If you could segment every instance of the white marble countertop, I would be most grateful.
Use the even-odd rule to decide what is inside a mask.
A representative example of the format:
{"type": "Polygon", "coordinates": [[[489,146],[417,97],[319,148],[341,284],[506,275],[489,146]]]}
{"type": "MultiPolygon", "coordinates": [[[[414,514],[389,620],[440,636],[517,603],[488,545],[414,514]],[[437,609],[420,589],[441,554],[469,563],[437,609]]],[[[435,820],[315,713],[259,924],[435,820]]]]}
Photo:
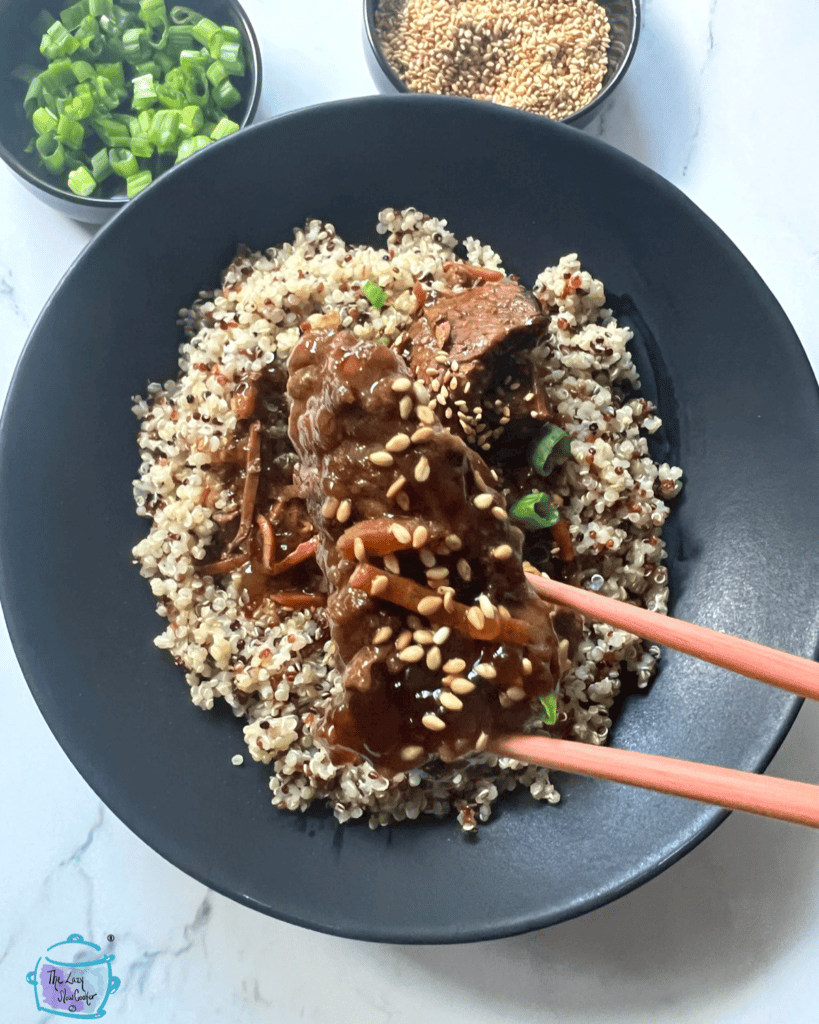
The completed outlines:
{"type": "MultiPolygon", "coordinates": [[[[114,972],[123,982],[105,1010],[120,1024],[259,1021],[360,1024],[421,1020],[431,1023],[517,1021],[652,1024],[817,1023],[819,1015],[814,979],[819,962],[819,833],[736,813],[692,853],[651,883],[608,907],[548,930],[512,939],[455,947],[380,946],[323,936],[272,920],[215,894],[160,859],[105,808],[73,768],[42,720],[17,665],[4,627],[0,627],[0,663],[4,707],[0,922],[0,1020],[45,1022],[24,979],[46,947],[76,932],[101,944],[113,933],[114,972]]],[[[681,188],[726,231],[760,273],[788,314],[813,364],[819,370],[819,333],[814,309],[819,287],[819,141],[808,125],[817,95],[815,52],[819,15],[816,0],[792,0],[785,15],[746,0],[644,0],[644,28],[637,55],[612,109],[587,129],[647,164],[681,188]]],[[[262,117],[330,99],[374,92],[361,47],[360,0],[244,0],[262,41],[265,69],[262,117]]],[[[51,211],[26,192],[3,165],[0,171],[0,397],[4,394],[28,332],[54,286],[94,232],[51,211]]],[[[805,707],[770,770],[773,774],[819,782],[819,709],[805,707]]]]}

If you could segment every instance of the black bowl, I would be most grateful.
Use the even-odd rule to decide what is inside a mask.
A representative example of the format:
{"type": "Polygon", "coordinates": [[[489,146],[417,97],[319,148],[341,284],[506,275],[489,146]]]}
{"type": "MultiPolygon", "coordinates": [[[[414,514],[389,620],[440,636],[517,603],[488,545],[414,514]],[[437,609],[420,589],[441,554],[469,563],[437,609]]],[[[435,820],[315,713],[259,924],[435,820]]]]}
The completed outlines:
{"type": "MultiPolygon", "coordinates": [[[[622,80],[632,60],[639,37],[641,18],[641,0],[598,0],[607,11],[610,25],[610,42],[607,71],[600,91],[590,103],[561,121],[579,128],[584,126],[600,113],[611,99],[615,89],[622,80]]],[[[406,93],[411,91],[385,57],[376,27],[375,16],[380,0],[363,0],[363,31],[365,56],[370,74],[379,92],[383,94],[406,93]]]]}
{"type": "MultiPolygon", "coordinates": [[[[31,25],[44,6],[43,0],[0,0],[0,82],[5,83],[0,95],[0,156],[27,189],[51,207],[76,220],[96,224],[103,223],[128,202],[123,179],[113,174],[99,186],[98,194],[92,197],[79,197],[69,190],[63,177],[54,177],[43,167],[36,153],[28,154],[24,150],[35,133],[23,109],[26,85],[12,74],[22,63],[45,68],[46,62],[39,52],[39,38],[32,32],[31,25]]],[[[220,24],[232,24],[240,30],[244,39],[247,64],[245,76],[237,80],[242,99],[230,112],[231,118],[243,127],[252,122],[259,104],[262,82],[261,51],[252,24],[238,0],[198,0],[188,6],[220,24]]],[[[52,8],[55,15],[69,3],[63,2],[52,8]]]]}
{"type": "MultiPolygon", "coordinates": [[[[241,132],[163,176],[99,232],[62,281],[36,324],[17,368],[0,425],[0,594],[12,642],[37,703],[74,765],[115,814],[162,856],[219,892],[284,920],[345,936],[397,942],[453,942],[497,937],[555,923],[606,903],[650,878],[695,846],[726,816],[720,809],[623,786],[559,775],[560,806],[537,805],[525,791],[501,801],[497,813],[472,841],[451,821],[422,820],[373,831],[360,821],[338,826],[327,810],[292,814],[272,809],[264,766],[229,762],[243,747],[240,726],[229,711],[205,713],[192,706],[182,671],[151,640],[162,628],[150,589],[131,562],[131,548],[146,532],[134,511],[131,484],[139,465],[131,397],[177,374],[177,310],[219,279],[240,241],[256,249],[283,242],[310,216],[328,219],[348,241],[377,243],[376,212],[384,206],[416,206],[493,245],[525,282],[570,251],[607,285],[609,302],[635,333],[634,356],[665,423],[654,453],[685,468],[685,487],[667,528],[674,614],[803,655],[813,657],[819,635],[819,559],[813,510],[819,482],[819,395],[807,360],[783,312],[758,276],[725,235],[673,186],[620,152],[563,125],[493,105],[436,96],[355,99],[292,113],[241,132]]],[[[756,771],[763,769],[795,719],[797,698],[668,651],[648,694],[628,699],[612,733],[614,745],[756,771]]]]}

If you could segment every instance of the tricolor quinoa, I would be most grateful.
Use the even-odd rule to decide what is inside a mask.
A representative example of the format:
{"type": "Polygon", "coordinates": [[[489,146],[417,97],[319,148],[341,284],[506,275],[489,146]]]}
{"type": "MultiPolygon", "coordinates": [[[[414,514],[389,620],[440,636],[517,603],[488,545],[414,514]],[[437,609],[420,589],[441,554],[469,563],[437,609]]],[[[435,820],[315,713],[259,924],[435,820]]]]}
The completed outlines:
{"type": "MultiPolygon", "coordinates": [[[[240,557],[213,557],[225,524],[239,520],[235,487],[227,485],[225,453],[234,449],[248,383],[262,376],[286,382],[286,361],[304,333],[334,327],[399,348],[419,307],[418,283],[428,294],[445,285],[445,265],[457,260],[455,239],[444,222],[416,211],[387,209],[379,215],[378,232],[387,236],[384,249],[348,245],[329,224],[311,220],[290,242],[262,253],[238,252],[216,292],[204,294],[182,315],[188,339],[180,348],[180,379],[150,386],[147,397],[136,399],[142,465],[135,489],[137,512],[151,519],[150,533],[133,551],[169,625],[155,642],[184,666],[194,704],[209,710],[221,696],[244,721],[244,738],[253,759],[270,765],[274,806],[302,810],[315,799],[328,802],[340,822],[368,814],[371,827],[428,813],[443,816],[455,810],[466,829],[487,818],[498,794],[523,784],[536,799],[560,800],[545,771],[478,751],[459,761],[384,774],[367,761],[335,764],[326,743],[315,735],[318,721],[342,689],[324,607],[302,607],[291,592],[257,595],[240,557]],[[367,281],[379,285],[389,300],[375,306],[361,290],[367,281]]],[[[627,348],[630,331],[617,325],[606,308],[603,288],[571,254],[539,275],[533,290],[546,316],[546,328],[531,355],[541,387],[570,439],[571,457],[549,476],[548,488],[569,528],[573,559],[561,563],[548,543],[529,547],[539,571],[665,612],[668,593],[661,528],[682,472],[651,460],[644,435],[660,425],[648,401],[633,397],[639,382],[627,348]]],[[[558,691],[556,724],[545,726],[533,705],[529,728],[593,743],[604,743],[611,723],[609,712],[625,677],[647,686],[659,653],[631,635],[603,624],[586,625],[558,691]]],[[[485,394],[458,394],[452,374],[429,401],[444,423],[456,419],[468,442],[492,464],[492,443],[502,432],[503,408],[484,408],[485,394]]],[[[288,439],[284,386],[264,396],[262,430],[271,471],[290,481],[298,459],[288,439]]],[[[501,257],[472,237],[463,243],[469,265],[502,270],[501,257]]],[[[413,643],[429,654],[438,633],[410,615],[413,643]]],[[[502,496],[513,498],[514,481],[497,468],[497,486],[502,496]]],[[[275,514],[260,538],[275,558],[275,514]]],[[[250,464],[251,439],[243,446],[250,464]]]]}

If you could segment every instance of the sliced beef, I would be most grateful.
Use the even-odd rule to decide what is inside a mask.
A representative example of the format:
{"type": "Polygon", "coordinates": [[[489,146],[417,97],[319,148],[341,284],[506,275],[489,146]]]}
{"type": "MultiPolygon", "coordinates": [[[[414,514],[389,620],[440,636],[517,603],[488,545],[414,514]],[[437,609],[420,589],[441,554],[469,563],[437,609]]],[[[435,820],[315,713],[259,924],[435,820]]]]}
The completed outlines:
{"type": "Polygon", "coordinates": [[[490,735],[519,729],[531,715],[531,700],[556,688],[569,644],[559,644],[559,634],[572,632],[572,618],[541,601],[524,578],[520,557],[522,533],[509,523],[492,471],[464,441],[444,428],[430,406],[430,395],[395,351],[343,331],[309,331],[294,350],[289,363],[290,437],[301,461],[294,477],[319,538],[317,558],[329,585],[327,610],[344,692],[327,709],[318,729],[336,760],[366,758],[386,773],[402,772],[435,756],[450,762],[484,747],[490,735]]]}

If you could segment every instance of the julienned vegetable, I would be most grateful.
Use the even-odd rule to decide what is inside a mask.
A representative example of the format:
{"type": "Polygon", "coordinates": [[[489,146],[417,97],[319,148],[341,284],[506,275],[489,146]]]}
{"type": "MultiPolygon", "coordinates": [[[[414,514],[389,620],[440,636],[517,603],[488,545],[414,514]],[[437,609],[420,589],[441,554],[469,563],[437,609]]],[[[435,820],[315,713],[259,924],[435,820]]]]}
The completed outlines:
{"type": "Polygon", "coordinates": [[[161,171],[240,128],[227,114],[242,98],[231,78],[245,75],[244,42],[236,26],[220,25],[184,6],[175,6],[168,13],[164,0],[130,0],[123,7],[110,0],[79,0],[61,11],[58,19],[44,10],[31,28],[40,38],[40,53],[50,62],[44,70],[24,66],[14,73],[29,83],[23,106],[36,134],[25,151],[36,152],[50,174],[66,177],[68,188],[77,195],[89,197],[112,172],[125,180],[128,197],[138,194],[161,171]]]}

